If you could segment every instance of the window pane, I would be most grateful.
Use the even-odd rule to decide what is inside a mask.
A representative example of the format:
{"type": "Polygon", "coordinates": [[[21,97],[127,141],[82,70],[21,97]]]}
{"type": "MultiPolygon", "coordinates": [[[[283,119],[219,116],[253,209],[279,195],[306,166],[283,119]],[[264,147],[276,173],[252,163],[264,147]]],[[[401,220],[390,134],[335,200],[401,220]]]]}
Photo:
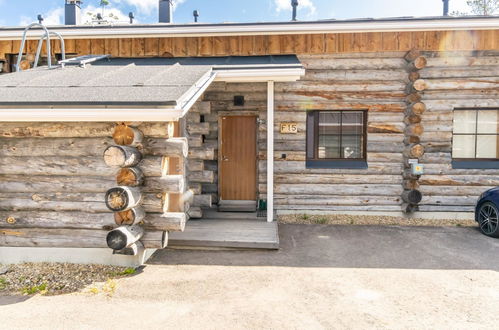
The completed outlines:
{"type": "Polygon", "coordinates": [[[319,115],[319,134],[340,134],[340,127],[341,113],[339,112],[320,112],[319,115]]]}
{"type": "Polygon", "coordinates": [[[454,133],[471,133],[471,134],[475,133],[476,125],[476,110],[455,110],[454,113],[454,133]]]}
{"type": "Polygon", "coordinates": [[[453,139],[452,154],[453,158],[475,158],[475,135],[454,135],[453,139]]]}
{"type": "Polygon", "coordinates": [[[479,134],[496,134],[498,131],[499,120],[498,119],[498,111],[494,110],[478,110],[478,125],[477,129],[479,134]]]}
{"type": "Polygon", "coordinates": [[[354,111],[350,111],[346,112],[342,112],[342,134],[351,134],[362,135],[363,133],[363,114],[362,112],[354,111]]]}
{"type": "Polygon", "coordinates": [[[494,159],[498,158],[498,135],[478,135],[477,138],[477,153],[476,157],[479,158],[494,158],[494,159]]]}
{"type": "Polygon", "coordinates": [[[347,136],[343,135],[342,138],[342,158],[351,159],[355,159],[362,158],[363,154],[363,139],[362,135],[351,135],[347,136]]]}
{"type": "Polygon", "coordinates": [[[340,135],[319,135],[318,158],[322,159],[335,158],[340,158],[340,135]]]}

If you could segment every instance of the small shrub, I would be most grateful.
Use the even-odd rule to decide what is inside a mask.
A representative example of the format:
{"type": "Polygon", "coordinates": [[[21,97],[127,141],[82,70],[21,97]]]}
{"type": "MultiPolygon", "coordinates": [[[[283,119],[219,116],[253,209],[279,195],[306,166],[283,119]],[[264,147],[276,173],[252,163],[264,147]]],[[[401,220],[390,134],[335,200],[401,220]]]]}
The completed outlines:
{"type": "Polygon", "coordinates": [[[42,283],[42,284],[36,286],[28,287],[23,287],[25,288],[21,289],[21,293],[25,295],[32,295],[38,293],[45,293],[47,290],[47,285],[46,283],[42,283]]]}
{"type": "Polygon", "coordinates": [[[0,277],[0,291],[3,290],[5,290],[7,287],[8,283],[7,279],[6,279],[2,277],[0,277]]]}
{"type": "Polygon", "coordinates": [[[306,214],[303,214],[302,216],[302,220],[309,220],[310,218],[310,216],[306,214]]]}
{"type": "Polygon", "coordinates": [[[318,224],[327,224],[328,220],[327,218],[323,217],[322,217],[316,220],[317,225],[318,224]]]}

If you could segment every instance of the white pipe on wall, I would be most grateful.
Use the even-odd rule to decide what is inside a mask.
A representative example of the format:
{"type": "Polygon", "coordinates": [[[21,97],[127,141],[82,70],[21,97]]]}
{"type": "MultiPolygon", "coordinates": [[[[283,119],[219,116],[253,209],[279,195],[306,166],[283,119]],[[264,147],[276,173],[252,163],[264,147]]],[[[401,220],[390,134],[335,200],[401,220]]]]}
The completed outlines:
{"type": "Polygon", "coordinates": [[[274,214],[273,196],[274,188],[274,81],[268,81],[267,96],[267,221],[272,223],[274,214]]]}

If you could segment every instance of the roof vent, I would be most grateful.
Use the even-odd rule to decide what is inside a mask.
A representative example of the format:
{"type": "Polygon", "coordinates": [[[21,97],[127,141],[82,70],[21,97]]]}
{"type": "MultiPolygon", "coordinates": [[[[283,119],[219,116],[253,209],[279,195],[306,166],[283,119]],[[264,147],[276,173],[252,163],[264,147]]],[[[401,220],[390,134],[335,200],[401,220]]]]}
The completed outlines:
{"type": "Polygon", "coordinates": [[[59,63],[63,69],[66,65],[77,65],[81,67],[85,68],[86,64],[87,64],[98,61],[103,59],[107,59],[111,56],[109,55],[86,55],[82,56],[76,57],[70,59],[59,61],[59,63]]]}
{"type": "Polygon", "coordinates": [[[173,0],[159,0],[159,22],[162,23],[173,23],[173,0]]]}
{"type": "Polygon", "coordinates": [[[299,4],[298,0],[291,0],[291,6],[293,7],[292,16],[292,21],[297,21],[297,8],[299,4]]]}
{"type": "Polygon", "coordinates": [[[198,22],[199,12],[198,10],[194,10],[193,13],[194,18],[194,22],[196,23],[198,22]]]}
{"type": "Polygon", "coordinates": [[[65,0],[65,24],[68,25],[80,25],[81,21],[81,7],[82,1],[80,0],[65,0]]]}
{"type": "Polygon", "coordinates": [[[448,16],[449,8],[449,0],[443,0],[443,16],[448,16]]]}

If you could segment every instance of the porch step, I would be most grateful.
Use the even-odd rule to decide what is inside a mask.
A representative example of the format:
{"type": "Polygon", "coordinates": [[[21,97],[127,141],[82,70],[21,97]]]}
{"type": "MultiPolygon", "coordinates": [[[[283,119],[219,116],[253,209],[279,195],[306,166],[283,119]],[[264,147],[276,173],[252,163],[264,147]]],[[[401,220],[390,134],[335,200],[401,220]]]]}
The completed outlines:
{"type": "Polygon", "coordinates": [[[202,219],[204,220],[188,221],[184,232],[173,232],[169,234],[169,246],[174,247],[210,247],[233,248],[272,249],[279,249],[278,225],[277,222],[267,222],[263,220],[252,220],[202,219]]]}
{"type": "MultiPolygon", "coordinates": [[[[257,212],[219,212],[215,207],[210,209],[203,209],[203,220],[206,219],[230,220],[232,219],[247,220],[266,221],[266,218],[262,217],[257,217],[257,212]]],[[[191,221],[197,221],[196,219],[191,221]]]]}

